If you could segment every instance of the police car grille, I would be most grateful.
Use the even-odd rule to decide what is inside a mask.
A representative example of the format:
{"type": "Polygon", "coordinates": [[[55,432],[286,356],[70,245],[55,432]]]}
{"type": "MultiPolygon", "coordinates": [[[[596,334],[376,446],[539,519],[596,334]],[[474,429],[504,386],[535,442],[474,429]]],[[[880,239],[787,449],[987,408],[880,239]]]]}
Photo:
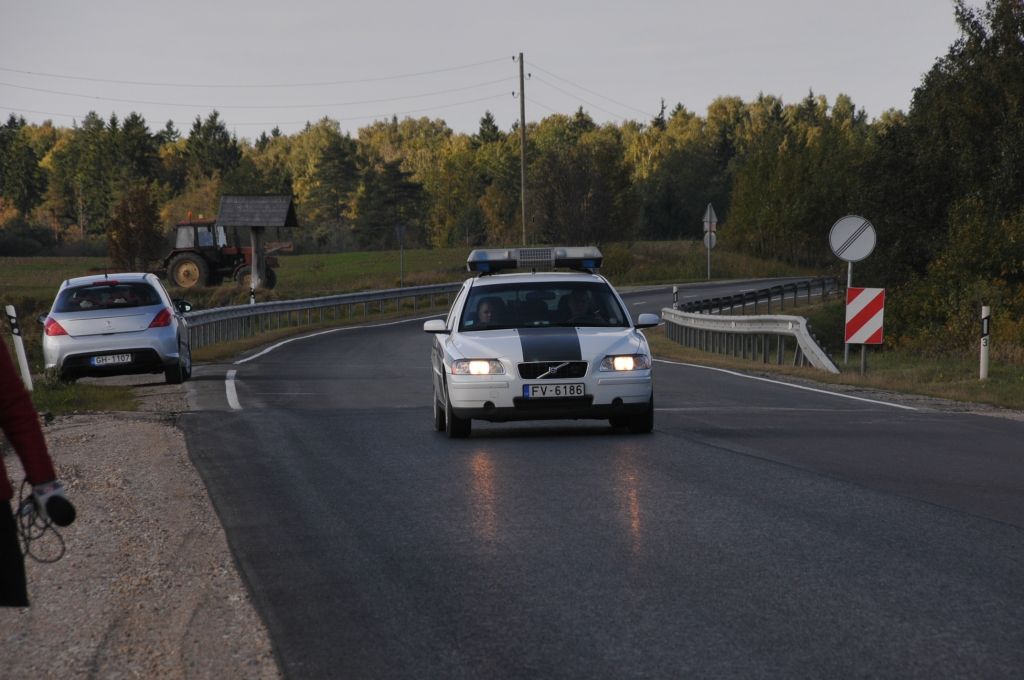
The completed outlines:
{"type": "Polygon", "coordinates": [[[518,368],[520,377],[527,380],[536,379],[550,370],[565,363],[561,368],[546,375],[543,379],[557,379],[578,378],[585,377],[588,363],[584,361],[578,361],[562,362],[554,361],[552,362],[539,362],[519,363],[518,368]]]}

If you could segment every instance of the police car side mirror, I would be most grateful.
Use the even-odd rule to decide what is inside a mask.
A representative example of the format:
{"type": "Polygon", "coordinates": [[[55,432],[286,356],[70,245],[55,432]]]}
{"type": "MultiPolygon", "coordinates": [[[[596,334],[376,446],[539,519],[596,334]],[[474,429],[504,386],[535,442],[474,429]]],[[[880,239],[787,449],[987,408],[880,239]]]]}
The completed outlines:
{"type": "Polygon", "coordinates": [[[181,299],[175,299],[173,302],[180,313],[186,313],[192,310],[192,305],[188,301],[181,299]]]}
{"type": "Polygon", "coordinates": [[[440,333],[448,333],[448,330],[443,319],[432,319],[424,322],[423,328],[424,332],[437,334],[440,333]]]}
{"type": "Polygon", "coordinates": [[[662,321],[658,315],[650,313],[641,313],[639,316],[635,324],[634,324],[636,328],[645,328],[658,326],[662,321]]]}

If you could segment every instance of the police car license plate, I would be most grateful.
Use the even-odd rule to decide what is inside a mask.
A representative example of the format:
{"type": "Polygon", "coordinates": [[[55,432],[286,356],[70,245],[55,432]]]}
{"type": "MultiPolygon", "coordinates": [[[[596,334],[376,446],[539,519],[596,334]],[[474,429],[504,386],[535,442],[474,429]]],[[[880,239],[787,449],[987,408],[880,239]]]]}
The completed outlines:
{"type": "Polygon", "coordinates": [[[101,366],[121,364],[130,363],[132,360],[132,356],[129,352],[128,354],[120,354],[100,356],[93,357],[92,362],[94,366],[101,366]]]}
{"type": "Polygon", "coordinates": [[[580,397],[585,396],[584,383],[554,383],[552,384],[527,384],[523,386],[523,396],[529,399],[550,398],[580,397]]]}

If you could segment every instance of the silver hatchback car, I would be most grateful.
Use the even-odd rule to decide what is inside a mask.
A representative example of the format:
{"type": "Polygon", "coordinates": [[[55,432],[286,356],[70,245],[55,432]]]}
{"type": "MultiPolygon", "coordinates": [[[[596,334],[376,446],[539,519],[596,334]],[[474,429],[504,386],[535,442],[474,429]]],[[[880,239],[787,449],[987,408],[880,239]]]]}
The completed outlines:
{"type": "Polygon", "coordinates": [[[38,318],[44,327],[42,340],[45,368],[56,373],[61,379],[71,381],[79,377],[163,372],[167,383],[177,384],[191,377],[192,365],[188,329],[183,314],[191,308],[186,301],[172,300],[156,275],[141,273],[121,273],[88,276],[66,280],[60,287],[49,314],[38,318]]]}

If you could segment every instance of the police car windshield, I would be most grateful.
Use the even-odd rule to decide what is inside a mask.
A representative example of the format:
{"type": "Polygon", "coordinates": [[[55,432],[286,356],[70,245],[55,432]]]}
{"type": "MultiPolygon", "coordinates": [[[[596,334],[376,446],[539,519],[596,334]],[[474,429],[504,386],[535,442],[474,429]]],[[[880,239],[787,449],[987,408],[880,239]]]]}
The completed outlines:
{"type": "Polygon", "coordinates": [[[625,327],[629,325],[628,318],[609,286],[603,283],[579,281],[561,282],[523,282],[477,286],[473,288],[464,307],[460,324],[460,331],[478,331],[499,329],[562,326],[610,327],[625,327]]]}

